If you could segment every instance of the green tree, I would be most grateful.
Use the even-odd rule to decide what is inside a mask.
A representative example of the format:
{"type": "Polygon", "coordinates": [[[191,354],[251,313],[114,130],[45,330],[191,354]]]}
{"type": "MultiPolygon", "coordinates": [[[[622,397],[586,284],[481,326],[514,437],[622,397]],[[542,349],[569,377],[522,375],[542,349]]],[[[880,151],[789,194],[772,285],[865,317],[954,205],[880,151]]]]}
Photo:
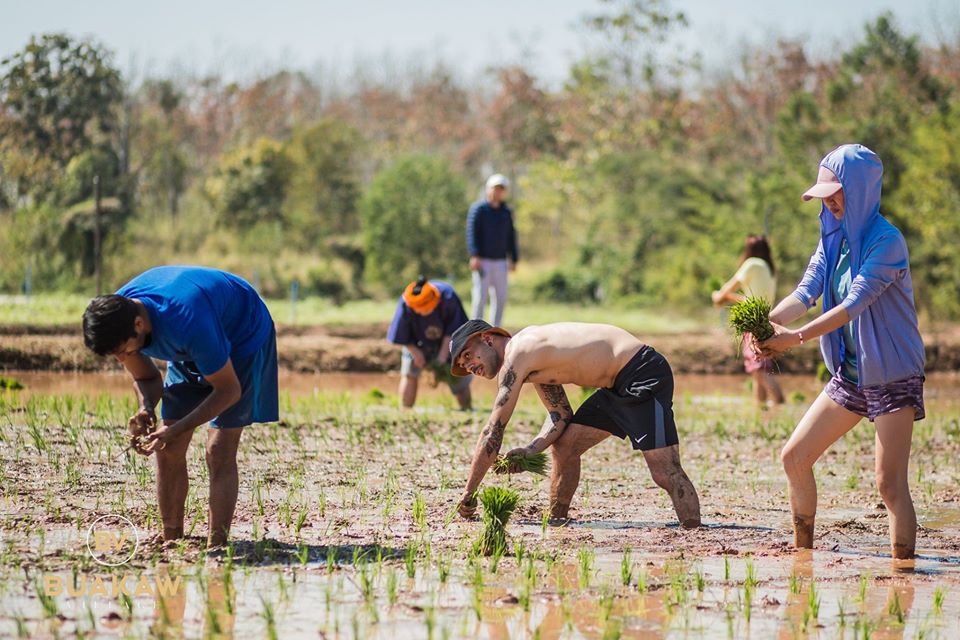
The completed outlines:
{"type": "Polygon", "coordinates": [[[241,147],[225,155],[212,176],[206,182],[206,192],[215,210],[219,224],[225,227],[246,231],[261,223],[282,223],[286,220],[284,206],[293,169],[293,165],[282,143],[262,138],[249,147],[241,147]]]}
{"type": "Polygon", "coordinates": [[[912,276],[915,284],[914,290],[918,306],[937,319],[956,318],[960,313],[960,300],[956,294],[960,289],[960,258],[956,249],[960,242],[960,120],[960,103],[947,115],[935,114],[920,122],[913,132],[913,142],[903,155],[905,168],[900,187],[889,199],[892,208],[901,213],[899,224],[907,239],[910,251],[912,276]]]}
{"type": "Polygon", "coordinates": [[[185,104],[186,100],[182,89],[171,81],[150,79],[144,82],[133,97],[131,108],[132,112],[131,140],[133,172],[137,175],[138,194],[145,208],[150,209],[152,213],[165,209],[173,219],[178,216],[182,196],[186,190],[191,166],[190,146],[195,131],[186,122],[185,104]]]}
{"type": "Polygon", "coordinates": [[[366,274],[373,281],[395,289],[420,274],[430,277],[442,277],[463,271],[466,264],[465,219],[468,205],[465,181],[453,172],[445,159],[423,155],[403,156],[375,177],[361,201],[361,211],[366,257],[366,274]]]}
{"type": "Polygon", "coordinates": [[[0,122],[0,151],[6,171],[17,181],[19,193],[29,193],[35,188],[43,193],[50,177],[76,156],[109,136],[115,128],[114,110],[122,99],[122,87],[119,72],[110,65],[110,54],[88,39],[78,41],[65,34],[47,34],[32,38],[25,48],[0,62],[0,102],[4,116],[0,122]]]}
{"type": "Polygon", "coordinates": [[[289,156],[294,166],[288,196],[288,205],[302,236],[309,242],[334,235],[349,234],[359,230],[360,224],[357,209],[360,196],[359,157],[362,141],[357,131],[338,120],[325,119],[308,128],[297,130],[287,148],[289,156]]]}

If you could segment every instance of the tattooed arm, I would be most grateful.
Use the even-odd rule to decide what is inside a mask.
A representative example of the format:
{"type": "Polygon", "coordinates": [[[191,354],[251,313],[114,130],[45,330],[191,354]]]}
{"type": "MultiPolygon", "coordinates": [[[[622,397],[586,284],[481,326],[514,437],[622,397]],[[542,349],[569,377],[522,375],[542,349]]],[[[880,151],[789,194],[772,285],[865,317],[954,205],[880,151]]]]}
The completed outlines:
{"type": "Polygon", "coordinates": [[[566,427],[572,421],[573,413],[565,392],[561,384],[539,384],[535,387],[548,413],[548,415],[540,432],[525,449],[526,454],[540,453],[553,444],[562,434],[566,427]]]}
{"type": "Polygon", "coordinates": [[[515,363],[508,360],[504,364],[499,377],[499,388],[494,407],[476,445],[467,484],[459,506],[460,515],[470,518],[475,510],[476,503],[474,495],[483,478],[496,459],[501,447],[505,428],[517,404],[525,373],[518,368],[515,363]]]}

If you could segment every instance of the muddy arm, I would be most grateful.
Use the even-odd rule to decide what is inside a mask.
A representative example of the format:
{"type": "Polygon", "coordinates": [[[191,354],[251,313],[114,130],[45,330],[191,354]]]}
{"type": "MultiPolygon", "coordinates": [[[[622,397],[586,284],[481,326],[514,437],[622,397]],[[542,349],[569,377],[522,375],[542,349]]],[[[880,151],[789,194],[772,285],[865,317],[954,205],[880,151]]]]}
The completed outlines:
{"type": "MultiPolygon", "coordinates": [[[[213,388],[212,392],[195,408],[186,416],[171,425],[164,425],[159,429],[148,436],[148,440],[168,443],[181,434],[212,420],[239,401],[242,394],[242,388],[229,358],[225,365],[218,371],[204,377],[213,388]]],[[[162,449],[164,445],[154,445],[162,449]]]]}
{"type": "Polygon", "coordinates": [[[547,417],[538,435],[523,449],[514,451],[528,455],[542,452],[551,445],[560,437],[567,426],[572,421],[573,413],[567,397],[562,385],[556,384],[536,384],[536,389],[548,413],[547,417]]]}
{"type": "Polygon", "coordinates": [[[151,414],[162,397],[163,381],[160,371],[149,357],[139,352],[135,354],[131,354],[124,359],[123,364],[134,379],[134,387],[141,409],[151,414]]]}
{"type": "Polygon", "coordinates": [[[481,434],[476,446],[466,487],[461,500],[460,514],[466,517],[472,515],[475,503],[474,495],[485,475],[496,459],[501,447],[505,428],[517,404],[525,371],[520,371],[509,360],[500,375],[498,392],[494,408],[481,434]]]}

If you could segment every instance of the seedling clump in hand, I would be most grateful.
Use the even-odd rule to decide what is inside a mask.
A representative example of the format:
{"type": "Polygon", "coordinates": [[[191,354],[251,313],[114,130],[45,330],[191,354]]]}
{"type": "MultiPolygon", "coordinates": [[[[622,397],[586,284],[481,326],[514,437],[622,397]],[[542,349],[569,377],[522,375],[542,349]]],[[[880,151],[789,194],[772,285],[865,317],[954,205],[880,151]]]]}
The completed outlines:
{"type": "Polygon", "coordinates": [[[759,341],[767,340],[774,335],[774,330],[768,318],[771,308],[770,304],[763,297],[749,297],[732,305],[729,312],[729,324],[733,328],[738,339],[746,333],[750,333],[759,341]]]}
{"type": "Polygon", "coordinates": [[[495,471],[501,473],[508,473],[511,466],[515,465],[519,468],[519,472],[530,472],[541,476],[545,476],[549,469],[549,464],[545,453],[542,452],[534,454],[526,455],[502,456],[498,457],[495,463],[495,471]]]}

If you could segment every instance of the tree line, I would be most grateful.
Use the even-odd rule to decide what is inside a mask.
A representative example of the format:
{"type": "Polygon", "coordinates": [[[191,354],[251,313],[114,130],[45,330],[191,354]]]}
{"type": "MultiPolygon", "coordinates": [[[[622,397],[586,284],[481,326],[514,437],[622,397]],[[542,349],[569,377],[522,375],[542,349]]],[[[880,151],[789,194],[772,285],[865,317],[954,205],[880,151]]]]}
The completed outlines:
{"type": "Polygon", "coordinates": [[[881,210],[907,235],[920,312],[938,320],[960,317],[960,261],[954,248],[960,239],[960,42],[923,46],[885,14],[866,23],[856,42],[827,52],[790,40],[744,50],[734,67],[707,74],[696,57],[670,56],[669,35],[686,27],[686,19],[655,0],[604,2],[584,21],[598,44],[573,63],[562,86],[550,87],[521,64],[495,68],[470,84],[440,62],[380,78],[358,75],[345,87],[290,69],[240,84],[213,77],[150,77],[135,82],[118,71],[110,51],[95,41],[62,34],[40,34],[0,64],[0,291],[16,292],[29,274],[35,289],[91,291],[93,270],[94,175],[100,178],[105,281],[114,283],[157,263],[205,263],[248,276],[267,296],[282,296],[293,279],[304,292],[340,300],[394,293],[417,273],[456,278],[465,275],[464,223],[466,208],[494,169],[516,179],[512,195],[523,260],[534,262],[532,296],[555,300],[650,305],[704,306],[717,282],[731,273],[746,233],[767,233],[779,268],[781,294],[799,278],[818,235],[815,205],[799,201],[822,155],[840,143],[860,141],[879,153],[886,169],[881,210]]]}

